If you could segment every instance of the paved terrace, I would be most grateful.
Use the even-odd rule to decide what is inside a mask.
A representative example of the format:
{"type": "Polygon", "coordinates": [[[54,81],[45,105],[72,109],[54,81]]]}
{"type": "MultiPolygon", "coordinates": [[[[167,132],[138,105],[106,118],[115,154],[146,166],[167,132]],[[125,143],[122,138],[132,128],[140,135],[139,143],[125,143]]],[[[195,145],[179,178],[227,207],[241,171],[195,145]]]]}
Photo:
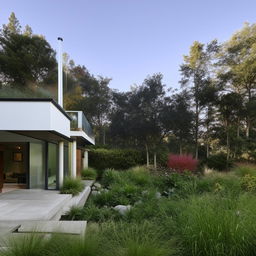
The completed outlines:
{"type": "Polygon", "coordinates": [[[0,221],[21,221],[44,220],[58,220],[62,213],[62,209],[68,204],[72,197],[71,195],[67,195],[59,194],[59,191],[55,191],[32,189],[27,190],[25,189],[19,189],[0,194],[0,221]]]}

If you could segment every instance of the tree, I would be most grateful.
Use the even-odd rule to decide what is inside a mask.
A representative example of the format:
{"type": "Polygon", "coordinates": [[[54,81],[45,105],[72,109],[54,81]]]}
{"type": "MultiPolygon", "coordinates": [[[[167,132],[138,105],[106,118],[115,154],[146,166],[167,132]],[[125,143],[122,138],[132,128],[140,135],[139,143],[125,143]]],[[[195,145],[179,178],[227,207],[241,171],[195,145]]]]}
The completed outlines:
{"type": "Polygon", "coordinates": [[[163,74],[155,74],[146,78],[141,86],[133,87],[128,93],[123,93],[113,92],[113,98],[114,106],[112,110],[111,117],[110,131],[113,137],[117,138],[121,142],[120,138],[125,138],[126,145],[132,145],[136,147],[145,148],[146,150],[147,165],[149,165],[149,154],[150,150],[153,151],[154,157],[154,164],[156,167],[156,158],[158,149],[166,135],[167,130],[163,121],[163,117],[161,114],[168,101],[165,96],[164,84],[162,82],[163,74]]]}
{"type": "MultiPolygon", "coordinates": [[[[234,34],[229,41],[224,44],[220,53],[220,67],[219,76],[226,84],[232,90],[242,95],[247,105],[249,106],[252,100],[255,95],[256,87],[256,24],[249,25],[251,24],[246,23],[244,27],[239,31],[234,34]]],[[[250,136],[251,126],[255,116],[250,114],[253,112],[248,111],[246,118],[246,137],[249,138],[250,136]]]]}
{"type": "Polygon", "coordinates": [[[33,33],[32,28],[28,25],[26,25],[24,30],[23,35],[30,37],[32,37],[33,33]]]}
{"type": "Polygon", "coordinates": [[[96,78],[92,75],[89,72],[85,67],[80,65],[76,66],[70,66],[68,71],[69,75],[73,81],[69,81],[68,87],[72,87],[67,89],[68,95],[76,93],[74,94],[77,96],[72,98],[73,100],[67,97],[65,101],[66,102],[65,107],[73,110],[83,110],[90,122],[94,125],[94,129],[99,143],[105,144],[106,142],[105,130],[108,123],[108,116],[110,112],[112,92],[108,85],[111,80],[110,78],[105,78],[100,76],[96,78]],[[77,92],[80,90],[80,97],[77,92]]]}
{"type": "Polygon", "coordinates": [[[219,110],[221,115],[221,119],[223,122],[225,128],[226,136],[227,161],[230,157],[230,136],[232,125],[240,119],[243,108],[243,101],[241,95],[233,92],[234,93],[229,93],[222,96],[219,103],[219,110]]]}
{"type": "Polygon", "coordinates": [[[181,84],[183,86],[187,86],[190,84],[192,84],[190,88],[191,94],[193,98],[195,110],[195,154],[196,160],[198,157],[198,148],[199,128],[200,106],[199,96],[202,89],[205,85],[206,81],[206,55],[204,51],[204,45],[196,41],[195,41],[190,49],[190,53],[188,56],[184,56],[184,64],[182,64],[180,69],[182,77],[181,84]]]}
{"type": "Polygon", "coordinates": [[[44,80],[48,78],[52,71],[56,68],[56,64],[55,53],[54,51],[46,40],[41,38],[42,37],[34,36],[30,37],[19,34],[9,34],[7,38],[3,36],[0,39],[0,73],[3,84],[17,87],[21,88],[38,86],[43,84],[44,80]]]}
{"type": "Polygon", "coordinates": [[[205,94],[205,90],[209,90],[209,85],[212,84],[210,74],[211,76],[211,67],[213,66],[212,59],[213,55],[218,52],[219,48],[217,41],[214,40],[205,46],[197,41],[194,42],[190,49],[190,54],[184,57],[184,64],[182,64],[180,69],[182,77],[180,82],[182,87],[188,87],[194,104],[195,122],[194,128],[195,148],[195,154],[196,160],[198,157],[198,145],[200,122],[200,116],[201,112],[205,106],[206,101],[202,100],[203,99],[202,95],[205,94]]]}
{"type": "Polygon", "coordinates": [[[191,140],[192,132],[193,113],[190,109],[190,96],[185,90],[181,92],[171,96],[172,99],[171,104],[165,105],[162,115],[164,125],[170,134],[174,135],[178,142],[179,148],[179,153],[183,155],[183,151],[185,144],[189,144],[191,140]]]}
{"type": "Polygon", "coordinates": [[[10,35],[11,34],[20,34],[21,32],[21,27],[19,22],[17,18],[16,17],[14,12],[13,11],[9,17],[9,22],[6,26],[4,23],[2,30],[2,36],[5,36],[6,37],[10,35]]]}

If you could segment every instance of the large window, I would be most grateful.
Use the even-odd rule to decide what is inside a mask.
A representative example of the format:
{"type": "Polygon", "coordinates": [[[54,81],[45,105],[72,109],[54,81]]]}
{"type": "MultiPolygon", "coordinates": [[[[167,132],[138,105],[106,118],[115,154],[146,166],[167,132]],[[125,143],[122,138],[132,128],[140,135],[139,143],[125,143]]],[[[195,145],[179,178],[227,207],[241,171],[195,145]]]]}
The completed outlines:
{"type": "Polygon", "coordinates": [[[57,145],[52,143],[48,143],[48,165],[47,163],[48,168],[47,173],[48,189],[57,189],[57,184],[58,184],[57,180],[58,166],[58,147],[57,145]]]}
{"type": "Polygon", "coordinates": [[[39,188],[44,189],[45,187],[45,143],[43,142],[31,142],[30,145],[29,154],[30,164],[29,183],[29,187],[32,188],[39,188]]]}

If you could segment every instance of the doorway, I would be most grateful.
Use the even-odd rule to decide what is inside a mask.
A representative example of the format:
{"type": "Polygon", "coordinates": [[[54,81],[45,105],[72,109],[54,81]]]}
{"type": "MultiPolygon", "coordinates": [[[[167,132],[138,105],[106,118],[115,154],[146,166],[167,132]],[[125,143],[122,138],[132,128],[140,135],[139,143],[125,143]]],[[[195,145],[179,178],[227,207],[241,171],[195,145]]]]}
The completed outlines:
{"type": "Polygon", "coordinates": [[[28,143],[17,143],[12,142],[8,143],[0,143],[0,192],[7,192],[16,189],[27,188],[28,168],[28,143]]]}

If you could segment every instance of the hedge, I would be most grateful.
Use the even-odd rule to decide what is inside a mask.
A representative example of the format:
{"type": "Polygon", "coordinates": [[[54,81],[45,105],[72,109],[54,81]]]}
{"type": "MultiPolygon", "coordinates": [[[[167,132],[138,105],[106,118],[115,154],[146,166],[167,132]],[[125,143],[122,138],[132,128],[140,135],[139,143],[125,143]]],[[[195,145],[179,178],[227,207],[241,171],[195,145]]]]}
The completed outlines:
{"type": "Polygon", "coordinates": [[[101,149],[97,148],[99,149],[92,149],[89,153],[89,163],[90,167],[92,167],[98,170],[104,170],[102,169],[112,168],[118,170],[122,170],[130,168],[137,165],[142,165],[146,163],[146,159],[145,152],[136,150],[128,149],[101,149]]]}

